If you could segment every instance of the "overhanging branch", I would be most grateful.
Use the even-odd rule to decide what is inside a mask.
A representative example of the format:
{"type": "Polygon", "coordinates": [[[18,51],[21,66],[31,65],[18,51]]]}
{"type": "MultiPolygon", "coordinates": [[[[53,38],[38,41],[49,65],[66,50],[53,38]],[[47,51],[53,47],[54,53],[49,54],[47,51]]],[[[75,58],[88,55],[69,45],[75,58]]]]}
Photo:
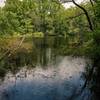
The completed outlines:
{"type": "Polygon", "coordinates": [[[60,0],[61,3],[67,3],[72,2],[72,0],[60,0]]]}
{"type": "MultiPolygon", "coordinates": [[[[60,0],[60,2],[64,3],[73,2],[73,4],[74,4],[78,7],[84,11],[84,13],[86,16],[89,26],[89,27],[93,32],[93,26],[89,16],[87,10],[83,7],[76,3],[75,0],[60,0]]],[[[91,1],[92,0],[90,0],[90,1],[91,1]]]]}
{"type": "Polygon", "coordinates": [[[83,7],[79,5],[73,0],[71,1],[78,7],[83,10],[85,14],[89,24],[90,29],[93,31],[93,26],[89,16],[87,10],[83,7]]]}

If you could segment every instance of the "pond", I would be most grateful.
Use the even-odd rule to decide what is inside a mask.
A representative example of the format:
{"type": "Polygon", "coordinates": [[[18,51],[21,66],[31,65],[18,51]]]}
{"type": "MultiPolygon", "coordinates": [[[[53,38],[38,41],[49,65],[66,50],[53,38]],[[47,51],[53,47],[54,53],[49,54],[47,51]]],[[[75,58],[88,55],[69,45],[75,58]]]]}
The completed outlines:
{"type": "MultiPolygon", "coordinates": [[[[83,86],[85,81],[82,75],[85,70],[85,68],[87,64],[88,59],[81,57],[64,56],[58,55],[56,53],[57,49],[52,48],[49,46],[38,48],[38,46],[41,45],[36,42],[37,48],[39,49],[35,50],[33,50],[35,54],[38,50],[38,52],[36,56],[36,60],[32,61],[33,59],[31,58],[32,63],[33,61],[32,65],[34,64],[35,67],[28,67],[29,64],[26,64],[25,62],[24,66],[19,69],[16,73],[12,73],[11,71],[8,71],[2,81],[2,79],[1,78],[0,87],[0,100],[91,100],[91,93],[89,89],[87,88],[83,89],[85,90],[81,92],[81,90],[83,86]]],[[[11,61],[9,66],[11,66],[11,61]]],[[[34,56],[33,58],[35,59],[34,56]]],[[[21,59],[23,59],[22,57],[21,59]]],[[[26,63],[26,60],[25,61],[26,63]]]]}

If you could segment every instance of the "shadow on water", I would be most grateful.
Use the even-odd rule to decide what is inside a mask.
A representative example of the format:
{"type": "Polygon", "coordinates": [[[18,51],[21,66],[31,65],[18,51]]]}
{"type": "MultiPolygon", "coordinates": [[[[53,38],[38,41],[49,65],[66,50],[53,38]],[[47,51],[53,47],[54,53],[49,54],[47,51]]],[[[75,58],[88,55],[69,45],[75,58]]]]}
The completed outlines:
{"type": "Polygon", "coordinates": [[[5,81],[1,82],[0,89],[0,100],[91,100],[91,94],[88,88],[86,88],[80,95],[80,91],[82,87],[84,84],[84,80],[81,76],[84,71],[84,69],[86,65],[86,61],[84,58],[67,56],[66,57],[60,56],[57,53],[57,52],[58,47],[56,46],[60,44],[58,43],[52,42],[54,41],[52,37],[52,39],[45,42],[44,41],[43,39],[35,38],[33,39],[34,47],[32,50],[32,52],[29,52],[28,55],[27,55],[25,50],[17,53],[17,57],[8,59],[6,58],[7,60],[6,65],[11,67],[12,69],[14,65],[15,66],[23,66],[25,67],[21,67],[16,73],[10,73],[13,71],[9,71],[4,78],[4,80],[5,81]],[[28,66],[36,66],[32,68],[33,67],[28,68],[28,66]],[[29,55],[30,53],[30,57],[29,55]]]}

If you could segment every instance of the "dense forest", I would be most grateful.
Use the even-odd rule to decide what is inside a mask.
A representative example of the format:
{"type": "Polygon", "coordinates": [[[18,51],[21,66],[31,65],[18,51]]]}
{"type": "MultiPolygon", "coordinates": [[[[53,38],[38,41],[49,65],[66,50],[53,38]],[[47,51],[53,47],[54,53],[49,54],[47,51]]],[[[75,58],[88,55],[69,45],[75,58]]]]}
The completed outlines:
{"type": "MultiPolygon", "coordinates": [[[[85,57],[91,59],[92,64],[91,65],[86,67],[84,75],[85,79],[85,83],[83,87],[83,89],[88,86],[93,96],[92,100],[99,100],[100,98],[100,66],[100,0],[86,0],[88,1],[80,4],[76,4],[75,0],[64,0],[66,1],[60,0],[10,0],[6,0],[5,2],[5,6],[0,8],[0,77],[3,78],[9,70],[15,74],[20,68],[21,67],[28,66],[28,68],[37,66],[38,60],[45,66],[47,60],[45,52],[47,51],[41,49],[43,48],[53,48],[53,52],[54,52],[56,57],[58,56],[56,55],[68,56],[68,55],[77,57],[85,57]],[[66,3],[71,2],[76,6],[74,7],[75,6],[66,9],[62,4],[62,2],[66,3]],[[42,56],[40,52],[40,50],[43,54],[42,56]],[[38,57],[39,54],[41,58],[38,57]],[[38,49],[36,48],[41,47],[38,49]],[[41,60],[42,57],[43,60],[41,60]]],[[[51,58],[54,59],[56,58],[51,58]]]]}

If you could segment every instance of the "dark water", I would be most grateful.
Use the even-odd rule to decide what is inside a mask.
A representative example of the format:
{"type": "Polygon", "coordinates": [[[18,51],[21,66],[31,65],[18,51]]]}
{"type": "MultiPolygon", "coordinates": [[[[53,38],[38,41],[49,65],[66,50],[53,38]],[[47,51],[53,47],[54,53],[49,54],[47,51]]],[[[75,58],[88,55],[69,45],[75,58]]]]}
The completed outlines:
{"type": "Polygon", "coordinates": [[[35,39],[37,40],[34,39],[34,43],[36,48],[31,51],[33,51],[30,55],[27,56],[26,54],[19,56],[15,62],[15,59],[10,62],[7,59],[7,63],[9,62],[10,63],[7,65],[15,67],[15,65],[23,65],[18,72],[15,73],[17,74],[12,74],[11,71],[7,72],[6,77],[5,75],[3,82],[1,79],[0,86],[0,100],[91,100],[91,94],[89,89],[87,88],[86,87],[82,93],[80,92],[82,87],[84,84],[84,79],[82,78],[82,74],[84,71],[86,65],[87,59],[79,57],[63,56],[57,54],[57,45],[55,50],[55,45],[53,42],[49,41],[49,45],[45,44],[44,45],[42,40],[37,41],[39,40],[35,39]],[[36,67],[28,67],[30,64],[36,67]]]}

